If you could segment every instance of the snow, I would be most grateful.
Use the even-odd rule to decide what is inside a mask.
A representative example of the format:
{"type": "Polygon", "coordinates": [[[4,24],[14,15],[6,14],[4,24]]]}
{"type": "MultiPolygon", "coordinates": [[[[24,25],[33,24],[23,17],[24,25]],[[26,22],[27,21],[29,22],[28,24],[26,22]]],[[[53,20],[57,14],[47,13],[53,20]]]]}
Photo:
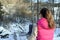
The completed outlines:
{"type": "MultiPolygon", "coordinates": [[[[14,40],[14,32],[16,35],[17,40],[20,40],[21,37],[23,39],[23,37],[25,38],[28,38],[26,36],[20,37],[21,34],[20,33],[23,31],[25,32],[24,34],[28,33],[29,32],[29,22],[28,23],[26,22],[24,24],[21,24],[21,23],[10,23],[8,25],[10,27],[9,29],[6,29],[3,26],[0,26],[0,31],[2,31],[2,33],[0,35],[5,35],[5,34],[9,34],[9,38],[2,38],[0,37],[0,40],[14,40]],[[20,27],[22,28],[20,29],[20,27]],[[22,30],[21,30],[22,29],[22,30]],[[3,31],[2,31],[3,30],[3,31]]],[[[23,35],[23,34],[22,35],[23,35]]]]}
{"type": "Polygon", "coordinates": [[[60,40],[60,36],[57,35],[60,35],[60,28],[56,28],[54,35],[54,40],[60,40]]]}
{"type": "Polygon", "coordinates": [[[55,37],[54,40],[60,40],[60,37],[55,37]]]}
{"type": "Polygon", "coordinates": [[[18,23],[20,24],[16,23],[12,23],[8,25],[11,27],[9,29],[7,29],[13,33],[16,32],[20,32],[18,31],[22,32],[23,31],[27,33],[29,30],[29,24],[25,23],[25,24],[18,23]]]}
{"type": "Polygon", "coordinates": [[[9,38],[0,38],[0,40],[14,40],[13,37],[13,35],[9,35],[9,38]]]}
{"type": "MultiPolygon", "coordinates": [[[[8,30],[4,28],[1,26],[0,27],[0,31],[2,31],[3,29],[3,31],[0,35],[2,35],[9,34],[9,38],[0,38],[0,40],[14,40],[14,32],[15,32],[17,40],[20,40],[21,37],[23,40],[23,37],[27,38],[25,37],[27,36],[20,37],[19,35],[21,35],[19,33],[23,31],[26,32],[26,34],[29,30],[29,28],[28,27],[30,23],[29,22],[24,24],[18,23],[20,24],[16,23],[11,23],[9,24],[10,28],[8,30]],[[24,28],[26,29],[22,30],[21,31],[19,27],[23,27],[22,26],[24,27],[22,29],[24,28]],[[27,27],[28,29],[26,30],[27,27]],[[17,25],[18,25],[18,26],[17,27],[17,25]]],[[[58,36],[60,33],[60,28],[56,28],[54,35],[54,39],[52,40],[60,40],[60,36],[58,36]]]]}
{"type": "Polygon", "coordinates": [[[2,33],[0,35],[11,34],[11,32],[7,30],[2,27],[0,27],[0,31],[2,31],[2,33]]]}

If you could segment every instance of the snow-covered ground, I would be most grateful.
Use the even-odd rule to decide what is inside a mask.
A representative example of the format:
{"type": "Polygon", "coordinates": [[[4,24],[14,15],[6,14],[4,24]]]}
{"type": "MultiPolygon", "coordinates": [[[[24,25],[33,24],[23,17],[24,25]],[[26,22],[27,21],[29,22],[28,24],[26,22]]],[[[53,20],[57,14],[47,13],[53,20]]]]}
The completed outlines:
{"type": "MultiPolygon", "coordinates": [[[[23,30],[20,30],[20,28],[19,27],[22,26],[23,24],[20,25],[20,24],[17,24],[17,23],[12,23],[8,25],[11,27],[8,30],[4,28],[2,26],[0,26],[0,31],[2,31],[3,30],[3,32],[0,35],[5,35],[5,34],[9,34],[9,37],[8,38],[2,38],[0,37],[0,40],[16,40],[14,39],[14,31],[16,35],[17,40],[20,40],[20,36],[19,36],[20,34],[19,34],[20,32],[19,31],[23,31],[23,30]],[[18,25],[18,26],[17,26],[18,25]]],[[[54,40],[60,40],[60,28],[56,28],[55,33],[54,33],[54,40]]],[[[28,25],[23,25],[28,28],[27,33],[29,31],[29,28],[28,28],[29,24],[26,23],[24,23],[28,25]]],[[[25,31],[25,30],[24,31],[25,31]]]]}
{"type": "Polygon", "coordinates": [[[56,28],[54,35],[54,40],[60,40],[60,28],[56,28]]]}
{"type": "MultiPolygon", "coordinates": [[[[7,29],[6,29],[2,26],[0,26],[0,40],[14,40],[16,38],[18,40],[20,40],[20,36],[19,36],[21,32],[25,32],[23,33],[25,34],[29,32],[29,26],[30,22],[28,23],[25,22],[25,23],[20,24],[22,23],[9,23],[7,26],[11,27],[7,29]],[[8,38],[1,38],[1,36],[7,35],[5,34],[9,34],[8,38]],[[16,36],[16,37],[15,38],[15,36],[16,36]]],[[[22,33],[22,35],[23,35],[23,34],[22,33]]]]}

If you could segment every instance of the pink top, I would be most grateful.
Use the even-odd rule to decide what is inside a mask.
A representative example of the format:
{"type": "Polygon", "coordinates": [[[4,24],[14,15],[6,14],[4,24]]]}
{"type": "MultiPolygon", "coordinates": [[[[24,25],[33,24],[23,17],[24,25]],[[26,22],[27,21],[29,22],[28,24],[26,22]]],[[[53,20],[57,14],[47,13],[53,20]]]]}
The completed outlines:
{"type": "Polygon", "coordinates": [[[54,33],[54,29],[50,29],[48,26],[48,22],[47,19],[43,18],[41,18],[40,20],[39,18],[37,25],[38,25],[38,29],[37,40],[53,40],[54,33]]]}

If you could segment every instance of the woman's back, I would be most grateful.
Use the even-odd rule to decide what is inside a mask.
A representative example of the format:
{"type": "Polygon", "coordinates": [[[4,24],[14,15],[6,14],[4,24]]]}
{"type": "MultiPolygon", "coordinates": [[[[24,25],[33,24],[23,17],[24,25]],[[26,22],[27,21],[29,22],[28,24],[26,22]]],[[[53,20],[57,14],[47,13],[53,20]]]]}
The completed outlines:
{"type": "Polygon", "coordinates": [[[40,18],[42,19],[38,20],[37,26],[38,24],[38,31],[37,40],[53,40],[54,30],[55,29],[50,29],[48,26],[48,22],[46,18],[40,18]]]}

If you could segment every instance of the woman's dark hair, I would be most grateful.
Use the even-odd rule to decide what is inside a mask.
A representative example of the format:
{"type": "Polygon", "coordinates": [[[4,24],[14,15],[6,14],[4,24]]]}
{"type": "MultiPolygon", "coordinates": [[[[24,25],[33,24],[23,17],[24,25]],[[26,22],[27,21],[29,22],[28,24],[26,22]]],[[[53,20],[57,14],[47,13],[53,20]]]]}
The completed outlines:
{"type": "Polygon", "coordinates": [[[55,24],[53,16],[51,12],[51,11],[46,8],[42,8],[40,12],[40,13],[42,16],[43,17],[47,19],[49,28],[54,28],[55,26],[55,24]]]}

